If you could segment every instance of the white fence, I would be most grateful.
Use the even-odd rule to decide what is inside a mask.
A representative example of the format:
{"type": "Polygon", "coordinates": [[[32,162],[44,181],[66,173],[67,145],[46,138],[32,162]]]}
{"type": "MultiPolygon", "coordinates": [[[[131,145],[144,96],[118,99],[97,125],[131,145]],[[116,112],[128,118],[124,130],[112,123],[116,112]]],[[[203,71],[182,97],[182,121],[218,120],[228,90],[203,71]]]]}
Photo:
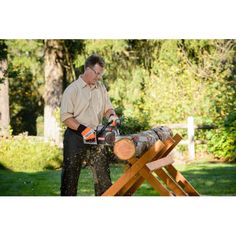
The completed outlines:
{"type": "Polygon", "coordinates": [[[161,125],[167,126],[172,129],[187,129],[187,133],[188,137],[187,140],[183,140],[179,143],[183,145],[188,145],[189,160],[194,160],[195,158],[195,144],[204,144],[208,142],[204,140],[195,140],[194,136],[195,134],[195,129],[214,129],[217,127],[213,124],[207,125],[206,124],[200,125],[195,125],[194,122],[194,118],[192,117],[188,117],[187,119],[187,123],[185,124],[163,124],[161,125]]]}

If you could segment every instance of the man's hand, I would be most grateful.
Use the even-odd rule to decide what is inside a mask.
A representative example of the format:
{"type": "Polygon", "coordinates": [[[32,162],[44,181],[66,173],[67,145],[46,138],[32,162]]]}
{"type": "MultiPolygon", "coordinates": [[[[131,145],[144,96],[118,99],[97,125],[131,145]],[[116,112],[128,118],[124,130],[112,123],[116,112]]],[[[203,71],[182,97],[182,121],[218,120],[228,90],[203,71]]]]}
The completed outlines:
{"type": "Polygon", "coordinates": [[[111,126],[119,126],[120,124],[120,120],[116,114],[111,114],[108,120],[108,123],[111,123],[111,126]]]}
{"type": "Polygon", "coordinates": [[[77,130],[78,133],[81,134],[86,141],[92,140],[96,138],[95,131],[91,128],[85,126],[81,124],[80,124],[77,130]]]}

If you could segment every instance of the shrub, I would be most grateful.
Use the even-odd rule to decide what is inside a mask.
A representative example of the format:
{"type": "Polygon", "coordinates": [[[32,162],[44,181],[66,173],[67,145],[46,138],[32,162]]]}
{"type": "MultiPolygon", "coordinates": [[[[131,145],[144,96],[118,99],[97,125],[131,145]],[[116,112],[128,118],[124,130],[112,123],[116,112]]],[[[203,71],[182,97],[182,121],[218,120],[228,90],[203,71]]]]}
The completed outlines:
{"type": "Polygon", "coordinates": [[[141,120],[141,121],[135,118],[131,117],[125,117],[121,124],[121,127],[119,127],[120,133],[123,135],[133,134],[150,129],[150,125],[149,127],[147,120],[141,120]]]}
{"type": "Polygon", "coordinates": [[[34,139],[27,136],[16,137],[18,138],[11,137],[10,139],[0,139],[0,166],[9,169],[13,171],[41,171],[47,169],[56,169],[61,167],[62,161],[62,152],[57,146],[34,139]]]}
{"type": "Polygon", "coordinates": [[[219,129],[215,132],[209,134],[209,139],[210,139],[208,147],[209,151],[215,155],[217,157],[225,161],[236,161],[236,113],[235,111],[231,113],[230,113],[224,123],[224,127],[219,129]]]}

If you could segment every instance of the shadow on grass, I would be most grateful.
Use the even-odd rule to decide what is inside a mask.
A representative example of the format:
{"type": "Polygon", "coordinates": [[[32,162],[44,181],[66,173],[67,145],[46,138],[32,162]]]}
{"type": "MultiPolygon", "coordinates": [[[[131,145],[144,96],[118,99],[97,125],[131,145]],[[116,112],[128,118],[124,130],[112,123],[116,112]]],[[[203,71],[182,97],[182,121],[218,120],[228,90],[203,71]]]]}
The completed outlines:
{"type": "Polygon", "coordinates": [[[0,170],[7,170],[12,171],[4,165],[0,162],[0,170]]]}
{"type": "MultiPolygon", "coordinates": [[[[61,170],[50,170],[50,169],[42,171],[36,172],[21,172],[13,171],[6,167],[0,163],[0,196],[60,196],[61,170]]],[[[79,181],[79,185],[80,187],[78,191],[78,196],[94,196],[94,191],[92,175],[89,170],[86,168],[81,170],[81,173],[79,181]]]]}
{"type": "Polygon", "coordinates": [[[236,196],[236,164],[222,164],[217,163],[213,164],[201,164],[187,167],[183,170],[181,172],[186,178],[194,187],[201,195],[216,196],[236,196]]]}

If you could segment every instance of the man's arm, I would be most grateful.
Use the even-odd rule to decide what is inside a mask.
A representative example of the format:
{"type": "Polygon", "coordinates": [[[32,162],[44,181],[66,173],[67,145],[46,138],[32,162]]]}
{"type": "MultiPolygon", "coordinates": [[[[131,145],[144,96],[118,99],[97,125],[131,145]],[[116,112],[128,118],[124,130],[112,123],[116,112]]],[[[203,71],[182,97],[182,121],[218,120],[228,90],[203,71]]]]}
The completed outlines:
{"type": "Polygon", "coordinates": [[[69,118],[67,118],[63,123],[68,127],[74,130],[77,130],[80,124],[79,123],[77,120],[71,117],[69,118]]]}
{"type": "Polygon", "coordinates": [[[68,127],[74,130],[79,134],[83,136],[85,140],[92,140],[96,138],[95,133],[96,132],[92,129],[83,125],[84,124],[80,124],[76,119],[72,118],[67,118],[69,119],[66,119],[63,123],[68,127]]]}

